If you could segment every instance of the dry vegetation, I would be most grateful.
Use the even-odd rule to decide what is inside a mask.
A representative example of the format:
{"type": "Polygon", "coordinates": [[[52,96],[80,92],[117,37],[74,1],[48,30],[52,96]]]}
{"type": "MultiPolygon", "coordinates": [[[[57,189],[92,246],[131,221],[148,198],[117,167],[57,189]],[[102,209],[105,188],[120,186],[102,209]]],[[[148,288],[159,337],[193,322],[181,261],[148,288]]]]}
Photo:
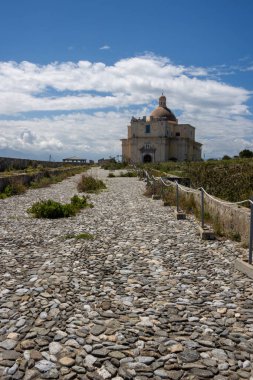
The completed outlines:
{"type": "Polygon", "coordinates": [[[53,173],[50,169],[42,168],[38,171],[32,172],[27,171],[27,174],[31,176],[30,182],[25,185],[20,182],[20,177],[14,173],[11,174],[14,175],[10,178],[9,183],[5,187],[0,193],[0,199],[4,199],[11,196],[18,195],[25,193],[28,188],[32,188],[34,189],[38,188],[47,187],[51,185],[62,181],[67,178],[75,175],[79,173],[83,172],[88,169],[88,166],[77,166],[79,167],[67,168],[65,167],[57,169],[58,173],[57,174],[53,173]]]}
{"type": "Polygon", "coordinates": [[[146,168],[158,170],[162,176],[166,174],[164,173],[190,178],[192,187],[195,188],[203,187],[209,193],[222,199],[233,202],[251,198],[253,195],[253,159],[249,158],[244,159],[216,160],[201,162],[192,162],[176,163],[172,162],[157,164],[146,166],[146,168]]]}

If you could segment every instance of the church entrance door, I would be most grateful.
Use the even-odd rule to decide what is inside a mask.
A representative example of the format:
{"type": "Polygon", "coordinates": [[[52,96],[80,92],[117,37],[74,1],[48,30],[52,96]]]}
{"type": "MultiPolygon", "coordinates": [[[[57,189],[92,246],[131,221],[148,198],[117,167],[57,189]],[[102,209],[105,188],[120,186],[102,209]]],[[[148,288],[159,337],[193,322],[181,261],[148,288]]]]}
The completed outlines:
{"type": "Polygon", "coordinates": [[[152,162],[152,158],[150,154],[146,154],[145,156],[144,154],[143,161],[144,163],[148,163],[152,162]]]}

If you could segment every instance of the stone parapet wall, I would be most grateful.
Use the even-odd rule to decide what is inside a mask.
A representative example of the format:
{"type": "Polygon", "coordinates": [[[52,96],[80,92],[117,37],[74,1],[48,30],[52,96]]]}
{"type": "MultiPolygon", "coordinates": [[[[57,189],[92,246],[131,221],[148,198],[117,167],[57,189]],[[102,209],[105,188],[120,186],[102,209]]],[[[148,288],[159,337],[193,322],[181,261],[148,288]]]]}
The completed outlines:
{"type": "MultiPolygon", "coordinates": [[[[224,235],[230,237],[236,236],[240,237],[241,241],[246,244],[249,242],[250,218],[250,211],[248,208],[240,206],[223,204],[221,199],[214,197],[212,199],[205,195],[204,198],[204,207],[205,211],[209,214],[211,218],[213,223],[217,226],[224,235]]],[[[201,198],[200,194],[192,193],[187,193],[179,189],[180,198],[183,197],[189,201],[192,197],[195,202],[200,211],[201,203],[201,198]]]]}

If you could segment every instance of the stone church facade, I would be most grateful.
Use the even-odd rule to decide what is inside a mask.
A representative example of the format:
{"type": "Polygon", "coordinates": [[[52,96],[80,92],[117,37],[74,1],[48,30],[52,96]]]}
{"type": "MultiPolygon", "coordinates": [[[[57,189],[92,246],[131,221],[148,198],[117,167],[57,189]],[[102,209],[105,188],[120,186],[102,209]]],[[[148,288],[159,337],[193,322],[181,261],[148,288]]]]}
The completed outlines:
{"type": "Polygon", "coordinates": [[[195,128],[189,124],[180,124],[171,110],[166,106],[166,98],[163,94],[159,99],[159,105],[151,114],[149,118],[145,116],[141,119],[132,118],[130,125],[128,127],[128,135],[127,139],[122,139],[122,160],[135,163],[156,162],[165,162],[170,160],[185,161],[196,161],[201,160],[201,144],[195,141],[195,128]]]}

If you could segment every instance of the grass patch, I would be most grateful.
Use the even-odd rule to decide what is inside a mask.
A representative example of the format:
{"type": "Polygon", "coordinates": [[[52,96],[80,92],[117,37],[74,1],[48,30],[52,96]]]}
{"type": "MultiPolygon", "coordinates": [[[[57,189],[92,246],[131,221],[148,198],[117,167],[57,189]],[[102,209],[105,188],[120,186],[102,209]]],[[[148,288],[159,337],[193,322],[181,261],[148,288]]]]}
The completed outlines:
{"type": "Polygon", "coordinates": [[[27,189],[25,185],[18,183],[8,184],[4,189],[3,192],[0,193],[0,199],[4,199],[11,196],[23,194],[27,189]]]}
{"type": "Polygon", "coordinates": [[[77,188],[79,192],[96,193],[104,189],[106,189],[106,185],[105,184],[102,180],[96,179],[95,178],[91,176],[83,175],[77,186],[77,188]]]}
{"type": "Polygon", "coordinates": [[[71,204],[78,210],[88,207],[92,208],[94,207],[93,204],[87,203],[88,197],[75,195],[71,198],[71,204]]]}
{"type": "Polygon", "coordinates": [[[77,214],[80,210],[86,207],[92,207],[88,202],[87,204],[87,199],[85,196],[81,197],[74,195],[71,199],[71,203],[67,204],[62,204],[59,202],[54,201],[50,199],[49,200],[41,201],[34,203],[26,212],[33,214],[37,218],[43,218],[54,219],[73,216],[77,214]]]}
{"type": "Polygon", "coordinates": [[[76,235],[74,234],[69,234],[65,236],[65,239],[74,239],[72,238],[79,240],[79,239],[90,240],[94,240],[94,236],[92,234],[86,233],[81,233],[76,235]]]}

